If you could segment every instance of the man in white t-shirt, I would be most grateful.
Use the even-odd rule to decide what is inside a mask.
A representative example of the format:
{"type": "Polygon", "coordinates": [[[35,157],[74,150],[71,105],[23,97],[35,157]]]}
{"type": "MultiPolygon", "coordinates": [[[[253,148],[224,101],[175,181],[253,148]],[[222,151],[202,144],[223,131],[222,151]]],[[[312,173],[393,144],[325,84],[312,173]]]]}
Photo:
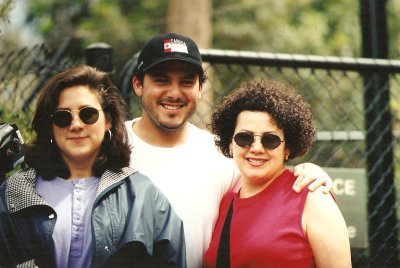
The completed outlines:
{"type": "MultiPolygon", "coordinates": [[[[139,56],[132,83],[135,93],[141,98],[142,106],[142,113],[140,118],[126,122],[128,138],[132,148],[131,166],[145,174],[154,182],[170,201],[175,211],[183,220],[185,233],[187,262],[189,268],[201,267],[202,257],[209,244],[214,224],[218,215],[219,203],[222,197],[228,190],[237,188],[238,180],[233,161],[225,157],[216,149],[213,137],[210,133],[191,124],[187,121],[194,113],[203,88],[206,76],[202,66],[201,56],[197,46],[190,38],[176,34],[171,33],[153,37],[143,48],[139,56]]],[[[312,190],[325,183],[325,192],[330,190],[332,182],[328,175],[319,167],[310,163],[296,166],[295,172],[301,173],[293,186],[298,191],[310,183],[313,179],[318,178],[308,187],[312,190]]]]}

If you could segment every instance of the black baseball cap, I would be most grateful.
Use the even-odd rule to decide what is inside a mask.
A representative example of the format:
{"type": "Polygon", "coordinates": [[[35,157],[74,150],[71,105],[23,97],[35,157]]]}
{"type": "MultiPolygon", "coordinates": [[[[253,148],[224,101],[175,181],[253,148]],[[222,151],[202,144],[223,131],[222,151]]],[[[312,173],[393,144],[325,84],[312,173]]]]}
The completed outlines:
{"type": "Polygon", "coordinates": [[[136,75],[144,73],[152,67],[160,63],[172,60],[179,60],[187,62],[193,65],[203,74],[204,72],[202,65],[202,58],[196,43],[192,39],[175,33],[167,33],[167,34],[155,36],[148,41],[140,52],[135,70],[136,75]]]}

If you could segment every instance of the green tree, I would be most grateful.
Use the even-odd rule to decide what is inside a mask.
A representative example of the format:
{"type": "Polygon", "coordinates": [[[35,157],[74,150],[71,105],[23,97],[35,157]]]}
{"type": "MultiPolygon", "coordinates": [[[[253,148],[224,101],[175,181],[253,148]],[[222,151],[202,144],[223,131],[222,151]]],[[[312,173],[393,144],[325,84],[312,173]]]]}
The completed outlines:
{"type": "Polygon", "coordinates": [[[0,20],[8,21],[8,17],[10,12],[13,7],[13,0],[4,0],[4,2],[2,3],[0,3],[0,20]]]}
{"type": "Polygon", "coordinates": [[[310,54],[348,56],[357,56],[359,52],[359,30],[357,1],[335,0],[287,0],[275,1],[253,0],[241,1],[215,0],[213,19],[214,29],[214,47],[222,48],[239,49],[285,53],[310,54]]]}
{"type": "Polygon", "coordinates": [[[28,23],[34,26],[52,48],[56,48],[66,37],[73,37],[80,42],[77,51],[83,52],[86,46],[92,43],[99,42],[105,42],[109,44],[113,47],[113,54],[115,69],[120,71],[126,62],[135,52],[139,51],[144,43],[150,36],[165,31],[166,19],[167,2],[162,0],[146,1],[106,0],[101,1],[57,0],[31,0],[29,3],[29,10],[28,23]]]}
{"type": "MultiPolygon", "coordinates": [[[[6,25],[10,23],[9,16],[9,15],[11,11],[14,7],[14,1],[12,0],[4,0],[4,2],[0,2],[0,39],[4,40],[5,39],[6,39],[4,35],[4,30],[6,26],[6,25]]],[[[3,41],[3,43],[0,48],[3,49],[4,49],[5,45],[5,41],[3,41]]]]}
{"type": "MultiPolygon", "coordinates": [[[[361,48],[360,41],[359,1],[337,0],[283,0],[279,1],[257,0],[209,0],[211,4],[210,14],[212,21],[212,41],[210,47],[216,48],[287,53],[345,56],[359,56],[361,48]]],[[[168,31],[168,19],[170,10],[180,2],[176,0],[165,1],[161,0],[146,1],[110,0],[87,1],[77,0],[30,0],[29,5],[29,10],[28,22],[35,26],[49,44],[59,44],[67,36],[73,36],[82,40],[81,48],[91,43],[100,41],[110,43],[115,51],[114,55],[116,69],[120,69],[128,58],[138,51],[150,36],[168,31]]],[[[400,10],[400,1],[389,0],[388,4],[390,40],[390,56],[395,59],[399,53],[400,25],[397,15],[400,10]]],[[[197,9],[189,6],[185,13],[181,13],[183,18],[198,18],[198,26],[207,23],[207,17],[199,14],[197,9]],[[192,16],[183,16],[191,11],[196,13],[192,16]]],[[[192,31],[195,36],[198,32],[197,27],[193,26],[192,31]]],[[[178,5],[179,8],[184,8],[184,4],[178,5]]],[[[186,23],[180,21],[182,28],[186,23]]]]}

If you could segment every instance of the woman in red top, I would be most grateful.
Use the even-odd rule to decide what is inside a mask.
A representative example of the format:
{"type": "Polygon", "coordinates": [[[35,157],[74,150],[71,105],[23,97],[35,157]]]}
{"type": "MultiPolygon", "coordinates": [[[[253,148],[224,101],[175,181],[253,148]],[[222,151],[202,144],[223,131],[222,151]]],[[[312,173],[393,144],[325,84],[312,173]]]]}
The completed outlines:
{"type": "Polygon", "coordinates": [[[309,106],[290,86],[273,81],[264,80],[243,84],[239,89],[227,95],[217,107],[212,117],[211,130],[216,136],[216,144],[225,156],[233,158],[241,174],[242,187],[239,192],[226,194],[221,202],[219,215],[209,247],[204,257],[204,267],[323,267],[351,267],[351,258],[349,240],[345,221],[332,196],[324,193],[319,189],[313,192],[296,193],[291,190],[294,174],[286,168],[285,164],[288,160],[305,154],[315,140],[316,133],[309,106]]]}

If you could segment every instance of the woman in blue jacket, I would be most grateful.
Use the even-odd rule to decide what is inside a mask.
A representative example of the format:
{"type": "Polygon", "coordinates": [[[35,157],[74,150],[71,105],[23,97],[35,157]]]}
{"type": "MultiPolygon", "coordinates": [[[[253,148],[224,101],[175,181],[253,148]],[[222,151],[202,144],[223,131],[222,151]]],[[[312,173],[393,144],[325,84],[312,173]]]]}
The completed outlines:
{"type": "Polygon", "coordinates": [[[0,186],[0,267],[22,264],[33,267],[98,267],[103,266],[128,267],[186,267],[185,249],[182,222],[173,211],[168,201],[147,177],[128,167],[130,152],[125,133],[124,123],[127,113],[126,105],[107,74],[85,65],[81,65],[56,75],[49,80],[39,97],[32,125],[36,137],[33,143],[25,148],[25,160],[29,167],[14,174],[0,186]]]}

